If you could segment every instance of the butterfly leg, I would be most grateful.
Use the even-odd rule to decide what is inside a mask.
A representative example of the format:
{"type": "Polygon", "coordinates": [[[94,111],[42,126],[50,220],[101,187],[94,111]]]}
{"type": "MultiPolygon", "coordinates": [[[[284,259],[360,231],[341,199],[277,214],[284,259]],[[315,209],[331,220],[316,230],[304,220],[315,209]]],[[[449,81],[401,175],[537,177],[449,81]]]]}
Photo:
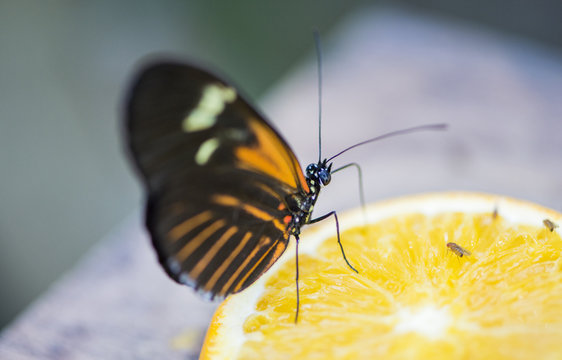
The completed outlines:
{"type": "Polygon", "coordinates": [[[296,325],[298,322],[299,310],[300,306],[299,287],[299,272],[298,255],[299,237],[295,235],[296,243],[296,247],[295,245],[296,253],[295,259],[296,267],[296,275],[295,279],[296,283],[296,310],[295,319],[294,321],[296,325]]]}
{"type": "Polygon", "coordinates": [[[367,218],[366,207],[363,182],[362,171],[360,165],[356,163],[350,163],[348,164],[340,167],[332,171],[332,174],[350,167],[354,167],[356,168],[358,173],[359,189],[360,204],[362,208],[365,226],[367,223],[367,218]]]}
{"type": "Polygon", "coordinates": [[[357,273],[359,272],[349,263],[349,262],[345,254],[343,246],[340,239],[339,223],[337,215],[335,211],[332,211],[328,213],[315,219],[310,220],[308,224],[312,224],[323,220],[330,216],[334,216],[336,224],[337,236],[338,243],[340,247],[343,257],[350,269],[357,273]]]}

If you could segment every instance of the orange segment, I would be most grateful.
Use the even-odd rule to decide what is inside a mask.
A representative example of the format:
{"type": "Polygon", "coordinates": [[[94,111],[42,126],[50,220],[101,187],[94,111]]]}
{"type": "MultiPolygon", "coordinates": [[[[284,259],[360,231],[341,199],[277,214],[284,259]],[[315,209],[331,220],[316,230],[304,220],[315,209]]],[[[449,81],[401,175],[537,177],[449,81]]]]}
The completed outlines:
{"type": "Polygon", "coordinates": [[[359,210],[340,216],[343,243],[348,259],[360,272],[356,275],[346,266],[336,241],[334,223],[328,222],[307,229],[302,233],[299,263],[301,272],[301,312],[298,326],[293,323],[295,311],[294,247],[290,247],[283,257],[256,283],[241,293],[229,297],[218,310],[209,329],[201,355],[201,359],[415,359],[442,359],[562,358],[562,260],[562,241],[558,227],[551,232],[542,222],[546,218],[561,224],[562,215],[533,204],[497,196],[468,193],[452,193],[417,196],[384,202],[368,207],[369,226],[362,227],[363,215],[359,210]],[[472,254],[461,258],[449,251],[446,245],[452,241],[472,254]]]}

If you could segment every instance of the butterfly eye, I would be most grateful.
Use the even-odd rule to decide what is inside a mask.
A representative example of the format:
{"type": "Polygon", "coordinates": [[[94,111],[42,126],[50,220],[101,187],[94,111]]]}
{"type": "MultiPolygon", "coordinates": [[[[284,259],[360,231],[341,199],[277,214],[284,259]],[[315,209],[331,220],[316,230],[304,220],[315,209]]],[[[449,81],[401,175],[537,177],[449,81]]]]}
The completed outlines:
{"type": "Polygon", "coordinates": [[[326,185],[330,183],[331,179],[331,175],[328,169],[324,168],[321,168],[318,172],[318,176],[320,181],[322,184],[322,185],[326,185]]]}

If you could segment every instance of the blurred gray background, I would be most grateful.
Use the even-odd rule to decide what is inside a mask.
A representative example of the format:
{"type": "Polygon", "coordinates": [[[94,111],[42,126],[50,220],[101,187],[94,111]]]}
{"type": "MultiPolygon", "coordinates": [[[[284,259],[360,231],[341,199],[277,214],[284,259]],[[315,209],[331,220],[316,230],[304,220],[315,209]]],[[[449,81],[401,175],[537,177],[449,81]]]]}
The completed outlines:
{"type": "MultiPolygon", "coordinates": [[[[75,265],[87,250],[140,206],[142,199],[139,186],[123,156],[119,127],[119,108],[124,86],[138,60],[152,53],[171,53],[193,58],[221,69],[253,99],[259,99],[290,68],[312,53],[312,28],[318,28],[327,39],[331,29],[349,13],[365,6],[388,7],[386,2],[318,0],[305,2],[219,1],[210,2],[164,1],[58,1],[45,2],[23,1],[0,1],[0,10],[0,199],[0,328],[7,324],[54,281],[75,265]]],[[[556,52],[562,48],[562,1],[479,0],[470,2],[458,0],[392,1],[392,5],[414,12],[430,13],[455,21],[466,22],[524,39],[556,52]]]]}

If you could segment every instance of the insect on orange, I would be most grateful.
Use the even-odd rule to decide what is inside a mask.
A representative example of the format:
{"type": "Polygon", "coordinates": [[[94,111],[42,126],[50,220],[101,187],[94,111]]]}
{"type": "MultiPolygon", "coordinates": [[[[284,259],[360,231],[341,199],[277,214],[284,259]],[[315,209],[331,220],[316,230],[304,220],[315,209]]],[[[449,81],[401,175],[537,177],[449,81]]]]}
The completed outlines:
{"type": "MultiPolygon", "coordinates": [[[[351,270],[357,272],[347,259],[340,239],[338,218],[335,210],[313,219],[312,214],[320,189],[331,181],[331,174],[350,166],[346,165],[332,170],[332,160],[347,151],[364,144],[397,135],[418,131],[446,129],[446,124],[425,125],[388,133],[351,146],[328,158],[319,157],[318,162],[309,164],[304,172],[291,148],[260,112],[246,100],[239,90],[220,77],[196,65],[168,60],[149,64],[137,74],[127,95],[125,114],[125,135],[131,158],[145,186],[147,197],[145,223],[162,266],[170,277],[180,283],[194,288],[208,298],[220,298],[243,290],[253,283],[281,257],[292,236],[296,241],[296,286],[297,302],[295,323],[299,315],[298,246],[301,227],[334,216],[337,239],[344,260],[351,270]]],[[[319,57],[319,74],[322,65],[319,57]]]]}
{"type": "Polygon", "coordinates": [[[448,242],[446,245],[448,249],[458,256],[458,257],[469,256],[471,255],[471,252],[465,249],[459,245],[453,242],[448,242]]]}
{"type": "Polygon", "coordinates": [[[555,228],[557,228],[559,227],[558,224],[557,224],[549,219],[545,219],[544,218],[543,223],[548,230],[550,230],[550,232],[553,232],[555,228]]]}

